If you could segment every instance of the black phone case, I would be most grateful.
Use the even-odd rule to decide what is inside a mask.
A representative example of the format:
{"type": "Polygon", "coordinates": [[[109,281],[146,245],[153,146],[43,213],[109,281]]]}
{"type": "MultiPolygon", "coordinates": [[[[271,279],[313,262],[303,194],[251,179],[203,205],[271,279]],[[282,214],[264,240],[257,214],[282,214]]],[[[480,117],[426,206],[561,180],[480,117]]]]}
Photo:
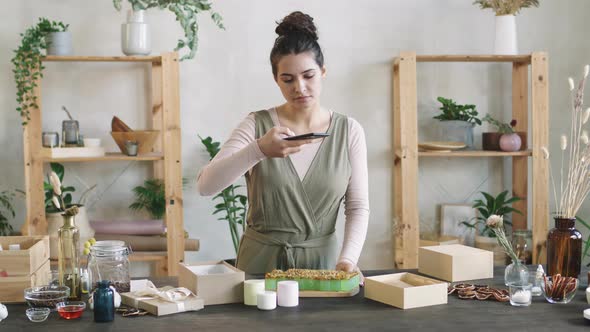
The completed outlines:
{"type": "Polygon", "coordinates": [[[300,135],[294,136],[292,136],[284,138],[286,140],[302,140],[307,139],[324,138],[330,136],[330,134],[324,133],[309,133],[300,135]]]}

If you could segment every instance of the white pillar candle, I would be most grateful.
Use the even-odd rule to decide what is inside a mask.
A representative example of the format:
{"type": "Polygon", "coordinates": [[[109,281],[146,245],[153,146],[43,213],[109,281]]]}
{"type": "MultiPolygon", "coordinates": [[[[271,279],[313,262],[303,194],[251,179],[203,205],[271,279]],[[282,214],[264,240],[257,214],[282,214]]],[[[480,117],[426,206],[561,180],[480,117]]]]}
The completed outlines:
{"type": "Polygon", "coordinates": [[[21,250],[20,244],[9,244],[9,250],[21,250]]]}
{"type": "Polygon", "coordinates": [[[288,280],[286,281],[281,281],[277,283],[277,291],[278,305],[284,307],[293,307],[298,306],[299,293],[298,282],[296,281],[288,280]]]}
{"type": "Polygon", "coordinates": [[[257,297],[258,293],[265,291],[265,280],[260,280],[257,279],[253,280],[248,280],[244,281],[244,305],[257,306],[257,297]]]}
{"type": "Polygon", "coordinates": [[[272,310],[276,308],[277,300],[276,292],[272,291],[263,291],[265,292],[258,293],[257,296],[257,305],[258,309],[265,310],[272,310]]]}

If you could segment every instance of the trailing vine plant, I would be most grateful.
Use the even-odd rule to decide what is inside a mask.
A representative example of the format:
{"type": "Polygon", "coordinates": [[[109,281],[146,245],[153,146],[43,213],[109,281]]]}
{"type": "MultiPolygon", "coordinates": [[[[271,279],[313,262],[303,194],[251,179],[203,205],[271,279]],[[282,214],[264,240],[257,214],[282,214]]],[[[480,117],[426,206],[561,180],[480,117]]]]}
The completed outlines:
{"type": "Polygon", "coordinates": [[[14,50],[15,54],[11,61],[14,66],[13,70],[17,91],[17,101],[18,105],[16,109],[19,113],[23,121],[21,125],[25,126],[30,118],[30,110],[38,108],[37,99],[33,92],[34,88],[37,87],[37,80],[42,77],[43,66],[41,60],[43,50],[47,51],[47,44],[45,38],[49,33],[56,32],[63,32],[67,31],[69,25],[63,23],[58,21],[51,21],[45,18],[39,18],[39,22],[34,26],[28,28],[25,32],[20,34],[22,38],[21,43],[18,48],[14,50]]]}
{"type": "MultiPolygon", "coordinates": [[[[183,56],[180,61],[187,59],[193,59],[197,51],[198,43],[198,31],[199,27],[197,17],[198,13],[210,11],[213,22],[221,29],[225,29],[223,24],[221,15],[219,13],[212,11],[212,3],[207,0],[128,0],[134,11],[139,10],[145,10],[152,8],[167,9],[175,14],[176,20],[180,23],[185,35],[185,40],[179,39],[175,51],[177,51],[185,47],[189,49],[189,53],[183,56]]],[[[113,0],[113,5],[119,12],[122,7],[122,0],[113,0]]]]}

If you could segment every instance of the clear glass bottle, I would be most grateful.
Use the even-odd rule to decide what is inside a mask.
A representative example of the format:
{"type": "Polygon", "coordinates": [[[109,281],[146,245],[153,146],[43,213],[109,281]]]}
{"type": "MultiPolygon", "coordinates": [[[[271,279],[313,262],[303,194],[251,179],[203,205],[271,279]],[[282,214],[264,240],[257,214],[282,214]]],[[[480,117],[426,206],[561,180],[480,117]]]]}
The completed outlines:
{"type": "Polygon", "coordinates": [[[538,296],[542,295],[542,287],[544,286],[544,282],[543,277],[545,273],[543,268],[541,264],[539,264],[537,269],[535,275],[533,282],[533,286],[531,292],[533,296],[538,296]]]}
{"type": "Polygon", "coordinates": [[[505,285],[508,286],[515,284],[518,285],[523,285],[528,283],[529,277],[529,272],[527,267],[518,260],[512,259],[512,263],[507,266],[506,265],[504,279],[505,277],[505,285]]]}
{"type": "Polygon", "coordinates": [[[575,227],[575,218],[567,218],[555,217],[555,227],[549,231],[547,241],[547,268],[548,276],[552,276],[559,274],[564,277],[569,277],[578,278],[581,270],[582,240],[582,235],[575,227]]]}
{"type": "Polygon", "coordinates": [[[79,255],[79,231],[75,224],[75,216],[63,215],[64,224],[58,229],[58,265],[59,281],[61,286],[66,286],[70,288],[70,299],[79,299],[80,297],[79,255]]]}
{"type": "Polygon", "coordinates": [[[526,265],[532,265],[532,234],[531,230],[525,230],[520,229],[518,230],[513,230],[512,237],[512,246],[519,260],[526,265]]]}
{"type": "Polygon", "coordinates": [[[88,268],[90,280],[90,285],[91,291],[97,288],[99,281],[108,280],[118,293],[130,292],[130,284],[129,261],[128,256],[131,251],[123,241],[97,241],[94,245],[90,247],[90,252],[88,256],[88,268]]]}

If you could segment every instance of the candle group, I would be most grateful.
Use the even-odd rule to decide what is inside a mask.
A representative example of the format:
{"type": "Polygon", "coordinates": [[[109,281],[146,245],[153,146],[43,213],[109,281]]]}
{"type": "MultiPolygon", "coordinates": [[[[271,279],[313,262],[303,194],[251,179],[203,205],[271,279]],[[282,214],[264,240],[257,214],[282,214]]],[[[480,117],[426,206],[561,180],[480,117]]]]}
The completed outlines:
{"type": "Polygon", "coordinates": [[[298,281],[286,280],[288,281],[279,281],[277,284],[277,289],[278,305],[284,307],[293,307],[298,306],[299,292],[298,281]]]}
{"type": "Polygon", "coordinates": [[[244,281],[244,305],[257,306],[257,295],[265,291],[265,280],[251,279],[253,280],[248,280],[244,281]]]}

